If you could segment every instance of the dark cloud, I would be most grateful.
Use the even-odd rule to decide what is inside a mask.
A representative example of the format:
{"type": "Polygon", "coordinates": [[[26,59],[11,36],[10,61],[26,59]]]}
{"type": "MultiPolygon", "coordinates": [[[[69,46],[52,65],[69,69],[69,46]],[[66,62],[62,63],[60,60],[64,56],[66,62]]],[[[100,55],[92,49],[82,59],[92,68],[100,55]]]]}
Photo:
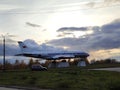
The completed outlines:
{"type": "Polygon", "coordinates": [[[95,31],[98,31],[102,29],[98,26],[92,26],[91,29],[95,31]]]}
{"type": "Polygon", "coordinates": [[[57,32],[61,32],[68,31],[83,31],[87,30],[87,27],[63,27],[59,29],[58,28],[57,32]]]}
{"type": "MultiPolygon", "coordinates": [[[[5,47],[5,55],[8,56],[14,55],[20,53],[20,50],[18,46],[14,44],[6,44],[5,47]]],[[[3,44],[0,44],[0,55],[3,55],[3,44]]]]}
{"type": "Polygon", "coordinates": [[[70,35],[74,36],[74,33],[70,32],[64,32],[60,34],[56,37],[64,37],[68,35],[70,35]]]}
{"type": "Polygon", "coordinates": [[[41,25],[35,24],[28,22],[26,22],[26,25],[33,27],[41,27],[41,25]]]}
{"type": "MultiPolygon", "coordinates": [[[[82,49],[90,51],[90,50],[94,50],[107,49],[120,48],[120,38],[119,40],[120,36],[120,19],[117,19],[112,22],[104,25],[100,27],[94,27],[94,33],[89,35],[86,35],[85,38],[80,38],[82,37],[76,38],[63,38],[49,41],[48,43],[51,44],[59,46],[66,46],[70,47],[70,49],[80,50],[82,49]]],[[[66,29],[60,29],[60,31],[64,30],[68,30],[66,29]]],[[[72,32],[72,29],[71,30],[72,32]]]]}
{"type": "MultiPolygon", "coordinates": [[[[14,55],[20,53],[20,48],[18,46],[17,44],[16,46],[17,42],[15,40],[11,39],[6,36],[5,41],[5,52],[6,56],[9,56],[14,55]]],[[[0,41],[1,42],[0,45],[0,56],[3,55],[3,37],[0,41]]]]}
{"type": "MultiPolygon", "coordinates": [[[[73,37],[57,39],[53,40],[47,42],[47,44],[49,44],[60,47],[66,46],[71,48],[68,49],[75,50],[82,50],[80,49],[87,51],[96,50],[107,49],[105,50],[109,49],[120,48],[120,19],[117,19],[112,22],[104,25],[100,27],[98,26],[91,26],[90,28],[92,28],[94,32],[94,33],[86,35],[83,39],[82,37],[77,38],[73,37]]],[[[51,50],[55,49],[56,51],[59,49],[49,46],[48,46],[45,44],[40,45],[38,44],[34,41],[29,39],[30,40],[25,40],[24,42],[28,45],[32,47],[36,47],[36,49],[40,49],[45,50],[47,47],[50,51],[51,50]]],[[[6,54],[8,55],[12,55],[10,54],[14,55],[14,54],[19,52],[20,50],[18,46],[18,45],[11,43],[6,43],[6,54]]],[[[2,50],[3,52],[3,46],[4,45],[0,44],[0,55],[4,54],[3,53],[2,50]]],[[[68,32],[63,32],[66,34],[71,34],[72,29],[75,29],[75,27],[71,29],[70,33],[68,32]]],[[[62,32],[68,30],[66,29],[60,29],[62,30],[57,32],[62,32]]],[[[79,30],[83,27],[79,27],[79,29],[78,28],[74,31],[79,30]]],[[[9,42],[14,42],[13,40],[9,40],[9,42]]],[[[85,28],[89,28],[88,27],[84,27],[85,28]]],[[[87,30],[89,29],[85,29],[87,30]]]]}
{"type": "Polygon", "coordinates": [[[104,33],[113,33],[120,32],[120,19],[118,19],[108,24],[102,26],[101,29],[104,33]]]}
{"type": "Polygon", "coordinates": [[[91,29],[94,30],[99,30],[101,28],[98,26],[90,26],[86,27],[63,27],[57,30],[57,32],[63,32],[67,31],[67,32],[80,31],[86,31],[91,29]]]}

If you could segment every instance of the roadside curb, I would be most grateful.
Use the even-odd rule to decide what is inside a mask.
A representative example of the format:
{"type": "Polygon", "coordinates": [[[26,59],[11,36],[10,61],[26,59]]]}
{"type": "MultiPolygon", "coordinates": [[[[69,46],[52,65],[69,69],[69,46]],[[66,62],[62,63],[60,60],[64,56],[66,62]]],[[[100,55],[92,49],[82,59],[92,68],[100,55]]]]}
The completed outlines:
{"type": "Polygon", "coordinates": [[[117,67],[113,68],[102,68],[90,69],[88,70],[98,70],[109,71],[120,72],[120,67],[117,67]]]}

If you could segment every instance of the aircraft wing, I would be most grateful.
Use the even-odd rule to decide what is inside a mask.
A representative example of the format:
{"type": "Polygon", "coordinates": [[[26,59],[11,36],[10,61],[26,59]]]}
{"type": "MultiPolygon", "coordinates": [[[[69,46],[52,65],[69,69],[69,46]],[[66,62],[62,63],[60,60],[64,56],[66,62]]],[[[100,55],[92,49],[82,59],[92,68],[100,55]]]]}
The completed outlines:
{"type": "Polygon", "coordinates": [[[78,58],[79,57],[87,57],[90,55],[86,53],[57,53],[43,54],[32,54],[28,53],[24,53],[22,54],[18,54],[15,56],[23,56],[36,58],[40,58],[48,60],[52,60],[63,59],[78,58]]]}

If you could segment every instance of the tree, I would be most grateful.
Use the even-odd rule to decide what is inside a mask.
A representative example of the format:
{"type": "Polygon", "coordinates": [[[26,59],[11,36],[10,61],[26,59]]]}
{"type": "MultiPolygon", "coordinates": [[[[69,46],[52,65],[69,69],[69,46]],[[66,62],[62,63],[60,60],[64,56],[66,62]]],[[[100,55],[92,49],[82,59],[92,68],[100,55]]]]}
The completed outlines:
{"type": "Polygon", "coordinates": [[[14,64],[14,69],[19,69],[20,67],[19,68],[20,63],[19,60],[16,60],[14,64]]]}
{"type": "Polygon", "coordinates": [[[6,60],[5,64],[5,68],[8,69],[12,69],[13,68],[12,64],[8,61],[6,60]]]}
{"type": "Polygon", "coordinates": [[[0,70],[2,70],[3,66],[0,62],[0,70]]]}
{"type": "Polygon", "coordinates": [[[31,67],[34,63],[32,57],[29,61],[28,66],[31,67]]]}
{"type": "Polygon", "coordinates": [[[39,60],[35,60],[34,64],[40,64],[39,60]]]}
{"type": "Polygon", "coordinates": [[[50,60],[46,60],[44,64],[43,62],[41,65],[47,67],[49,64],[50,63],[52,62],[50,60]]]}
{"type": "Polygon", "coordinates": [[[25,69],[27,66],[25,62],[24,61],[23,59],[20,64],[20,68],[23,69],[25,69]]]}

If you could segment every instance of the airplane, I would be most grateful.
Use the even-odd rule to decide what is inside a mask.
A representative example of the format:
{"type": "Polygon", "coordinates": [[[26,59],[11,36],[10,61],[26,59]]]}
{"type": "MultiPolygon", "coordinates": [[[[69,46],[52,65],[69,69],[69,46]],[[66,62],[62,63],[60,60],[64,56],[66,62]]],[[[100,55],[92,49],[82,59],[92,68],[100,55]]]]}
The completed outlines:
{"type": "Polygon", "coordinates": [[[63,50],[63,51],[45,50],[47,51],[40,50],[36,50],[26,45],[25,44],[24,42],[20,41],[18,41],[19,46],[22,52],[21,54],[17,54],[16,56],[23,56],[36,58],[40,58],[48,60],[55,60],[64,59],[79,58],[80,57],[81,58],[85,58],[89,56],[89,54],[84,52],[72,51],[67,51],[63,50]]]}

